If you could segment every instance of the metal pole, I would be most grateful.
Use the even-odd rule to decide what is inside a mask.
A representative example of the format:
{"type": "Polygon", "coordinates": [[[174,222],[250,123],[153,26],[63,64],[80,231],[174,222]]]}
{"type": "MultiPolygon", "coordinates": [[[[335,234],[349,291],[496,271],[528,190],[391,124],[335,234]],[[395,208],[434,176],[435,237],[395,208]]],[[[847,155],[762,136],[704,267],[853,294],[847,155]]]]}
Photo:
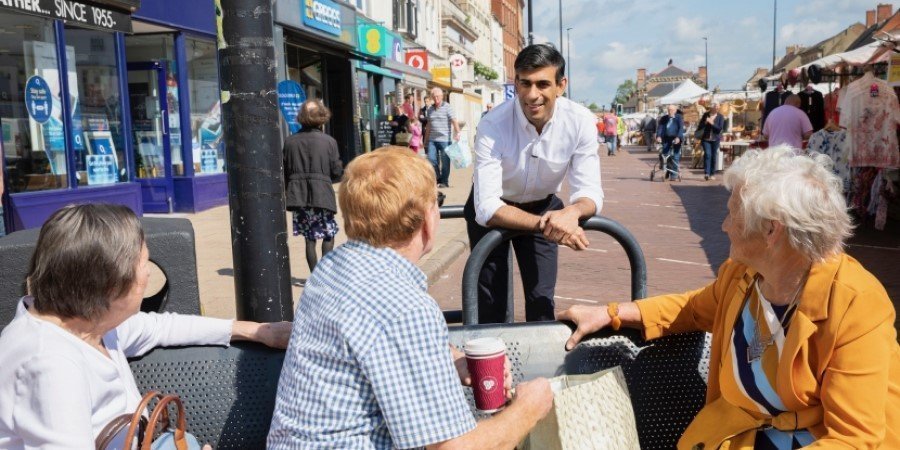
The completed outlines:
{"type": "Polygon", "coordinates": [[[777,19],[777,0],[774,0],[773,15],[773,30],[772,53],[772,69],[773,75],[775,70],[776,62],[776,41],[777,19]]]}
{"type": "Polygon", "coordinates": [[[558,5],[559,3],[559,31],[560,41],[559,50],[562,51],[563,47],[563,28],[562,5],[562,0],[559,0],[558,5]]]}
{"type": "Polygon", "coordinates": [[[703,37],[705,48],[705,60],[706,78],[704,81],[706,84],[706,89],[709,90],[711,86],[709,82],[709,75],[710,69],[708,63],[708,37],[703,37]]]}
{"type": "Polygon", "coordinates": [[[533,35],[533,11],[532,0],[528,0],[527,9],[528,7],[528,45],[532,45],[534,40],[533,35]]]}
{"type": "Polygon", "coordinates": [[[273,29],[272,0],[221,0],[220,7],[216,8],[218,27],[218,55],[229,193],[229,202],[236,299],[237,319],[269,322],[293,319],[283,179],[280,121],[277,105],[275,51],[273,45],[273,29]]]}
{"type": "Polygon", "coordinates": [[[569,99],[573,99],[572,92],[572,62],[571,58],[570,47],[571,42],[570,31],[574,28],[570,27],[566,29],[566,34],[567,38],[566,43],[567,53],[566,60],[568,67],[568,95],[569,99]]]}

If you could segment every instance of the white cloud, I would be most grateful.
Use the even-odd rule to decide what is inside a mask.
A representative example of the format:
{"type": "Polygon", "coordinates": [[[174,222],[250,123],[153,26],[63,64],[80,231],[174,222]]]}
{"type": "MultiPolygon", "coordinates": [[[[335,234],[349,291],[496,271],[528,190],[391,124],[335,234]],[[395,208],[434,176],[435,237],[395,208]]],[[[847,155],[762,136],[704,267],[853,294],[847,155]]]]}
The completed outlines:
{"type": "Polygon", "coordinates": [[[607,69],[618,70],[627,69],[631,70],[645,66],[649,63],[650,48],[645,48],[629,47],[620,42],[615,41],[606,45],[606,48],[600,52],[595,59],[601,66],[607,69]]]}
{"type": "Polygon", "coordinates": [[[704,27],[702,19],[698,17],[692,18],[679,17],[675,19],[673,27],[674,34],[679,40],[684,41],[692,42],[700,39],[708,33],[708,29],[704,27]]]}

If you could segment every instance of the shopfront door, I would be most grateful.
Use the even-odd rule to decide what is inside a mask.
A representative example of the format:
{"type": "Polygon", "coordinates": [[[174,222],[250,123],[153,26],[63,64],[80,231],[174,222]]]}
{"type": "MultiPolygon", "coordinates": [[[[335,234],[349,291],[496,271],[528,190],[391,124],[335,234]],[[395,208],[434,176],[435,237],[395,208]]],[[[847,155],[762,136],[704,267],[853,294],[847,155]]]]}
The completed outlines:
{"type": "Polygon", "coordinates": [[[143,208],[145,212],[156,213],[169,213],[173,211],[173,181],[166,82],[166,68],[161,62],[128,63],[128,81],[131,116],[136,180],[142,185],[143,208]]]}

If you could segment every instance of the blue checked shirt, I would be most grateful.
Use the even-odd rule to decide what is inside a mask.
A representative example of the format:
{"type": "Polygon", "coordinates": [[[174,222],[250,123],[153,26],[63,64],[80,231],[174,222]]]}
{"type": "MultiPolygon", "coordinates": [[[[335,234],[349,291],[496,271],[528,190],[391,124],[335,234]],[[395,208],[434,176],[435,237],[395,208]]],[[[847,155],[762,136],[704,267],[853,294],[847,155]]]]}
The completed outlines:
{"type": "Polygon", "coordinates": [[[391,249],[373,247],[358,241],[350,241],[322,259],[305,287],[296,312],[292,335],[281,374],[267,449],[371,449],[416,448],[454,438],[475,429],[475,421],[464,397],[458,374],[451,360],[446,324],[436,303],[427,293],[426,277],[416,266],[391,249]]]}

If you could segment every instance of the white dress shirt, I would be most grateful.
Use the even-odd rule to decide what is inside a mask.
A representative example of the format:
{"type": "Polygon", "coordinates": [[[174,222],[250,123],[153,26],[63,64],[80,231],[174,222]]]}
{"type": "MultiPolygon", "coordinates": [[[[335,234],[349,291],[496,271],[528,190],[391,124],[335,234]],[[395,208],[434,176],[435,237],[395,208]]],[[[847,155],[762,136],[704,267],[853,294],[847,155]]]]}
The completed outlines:
{"type": "Polygon", "coordinates": [[[475,146],[474,201],[477,223],[484,226],[505,203],[502,199],[517,203],[526,203],[544,199],[549,195],[559,192],[563,180],[567,179],[570,189],[570,204],[580,198],[587,198],[595,202],[597,213],[601,211],[603,198],[596,132],[596,118],[588,109],[564,97],[556,98],[553,114],[540,135],[525,116],[517,99],[507,101],[498,106],[481,120],[477,129],[475,146]]]}
{"type": "Polygon", "coordinates": [[[94,439],[110,421],[119,415],[134,412],[142,398],[126,358],[144,354],[156,347],[199,344],[229,345],[233,321],[167,313],[138,313],[104,336],[102,340],[109,357],[61,327],[38,318],[27,311],[25,306],[33,301],[26,296],[19,304],[15,319],[0,333],[0,449],[18,450],[31,449],[94,449],[94,439]]]}

